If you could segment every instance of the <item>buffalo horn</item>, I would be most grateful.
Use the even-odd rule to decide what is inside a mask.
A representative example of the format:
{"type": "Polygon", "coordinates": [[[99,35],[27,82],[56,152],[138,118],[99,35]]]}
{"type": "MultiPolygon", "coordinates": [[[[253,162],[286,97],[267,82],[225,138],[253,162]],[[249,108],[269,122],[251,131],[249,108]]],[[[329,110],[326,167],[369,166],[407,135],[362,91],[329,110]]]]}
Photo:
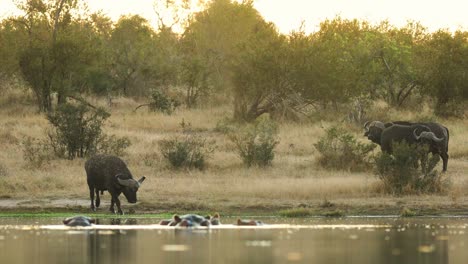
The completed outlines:
{"type": "Polygon", "coordinates": [[[368,125],[372,122],[371,121],[367,121],[366,123],[365,121],[364,128],[366,131],[369,131],[368,125]]]}
{"type": "Polygon", "coordinates": [[[129,179],[123,180],[117,177],[118,183],[123,186],[130,187],[139,187],[139,182],[138,182],[133,179],[129,179]]]}
{"type": "Polygon", "coordinates": [[[381,130],[385,129],[385,126],[383,122],[379,121],[374,121],[369,125],[377,127],[383,129],[381,130]]]}
{"type": "Polygon", "coordinates": [[[417,140],[421,139],[420,138],[424,138],[432,140],[436,142],[440,142],[444,140],[444,138],[440,138],[436,137],[436,135],[432,132],[422,131],[418,138],[414,130],[413,132],[417,140]]]}

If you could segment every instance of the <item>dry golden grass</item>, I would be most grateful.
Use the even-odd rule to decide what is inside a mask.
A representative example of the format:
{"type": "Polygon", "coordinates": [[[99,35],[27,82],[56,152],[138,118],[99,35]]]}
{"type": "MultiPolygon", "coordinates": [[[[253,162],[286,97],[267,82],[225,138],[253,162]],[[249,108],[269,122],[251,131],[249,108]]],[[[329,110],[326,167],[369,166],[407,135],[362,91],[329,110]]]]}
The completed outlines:
{"type": "MultiPolygon", "coordinates": [[[[105,133],[128,137],[133,143],[123,158],[136,178],[143,174],[148,177],[139,192],[140,200],[147,204],[198,204],[213,207],[231,206],[240,208],[252,206],[265,207],[293,207],[299,204],[318,205],[325,199],[337,203],[354,203],[365,205],[394,203],[401,198],[396,198],[382,194],[379,190],[379,181],[371,172],[361,173],[354,173],[342,171],[325,171],[314,162],[318,154],[313,145],[324,132],[323,128],[333,124],[328,122],[304,123],[280,123],[280,143],[277,147],[273,166],[268,168],[245,168],[230,142],[224,135],[213,131],[218,121],[231,115],[229,107],[221,107],[192,110],[179,110],[170,116],[149,112],[143,108],[133,111],[139,103],[130,99],[120,98],[115,100],[112,108],[108,108],[112,115],[105,127],[105,133]],[[158,141],[180,133],[182,120],[207,137],[216,140],[217,147],[205,171],[172,170],[162,158],[159,150],[158,141]]],[[[0,153],[0,197],[9,197],[13,199],[32,198],[57,198],[88,199],[88,191],[83,159],[69,160],[54,160],[39,168],[31,169],[23,158],[22,143],[25,136],[43,138],[49,125],[44,116],[36,112],[33,105],[20,107],[15,104],[5,104],[0,110],[0,145],[2,149],[0,153]]],[[[468,120],[441,120],[450,130],[450,155],[448,176],[453,181],[453,187],[448,196],[422,196],[406,198],[409,202],[430,203],[468,203],[468,151],[468,120]]],[[[395,119],[412,119],[417,114],[407,111],[390,111],[390,116],[395,119]]],[[[359,127],[352,128],[357,138],[366,142],[359,127]]],[[[92,104],[106,106],[105,100],[93,99],[92,104]]],[[[15,97],[19,95],[11,95],[9,99],[2,99],[2,103],[15,97]]]]}

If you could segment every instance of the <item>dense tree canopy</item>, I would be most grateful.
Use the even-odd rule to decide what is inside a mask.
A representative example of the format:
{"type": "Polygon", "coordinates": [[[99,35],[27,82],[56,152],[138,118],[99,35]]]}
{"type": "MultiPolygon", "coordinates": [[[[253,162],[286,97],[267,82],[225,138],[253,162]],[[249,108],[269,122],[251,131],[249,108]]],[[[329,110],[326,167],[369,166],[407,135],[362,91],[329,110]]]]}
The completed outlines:
{"type": "Polygon", "coordinates": [[[420,23],[412,22],[398,29],[385,21],[373,26],[365,21],[336,18],[323,21],[318,31],[307,35],[301,28],[286,35],[279,33],[273,24],[266,22],[253,6],[252,1],[213,0],[204,2],[204,8],[181,21],[179,14],[187,8],[187,1],[165,1],[161,8],[177,11],[170,20],[162,17],[163,11],[156,8],[155,15],[160,21],[158,28],[151,27],[148,21],[137,15],[122,16],[116,23],[101,13],[88,14],[79,0],[22,0],[17,3],[24,14],[3,19],[0,24],[0,81],[23,80],[34,94],[39,111],[50,111],[54,103],[61,104],[71,97],[77,98],[84,94],[148,97],[156,90],[164,93],[183,95],[185,107],[196,107],[208,102],[232,103],[234,116],[239,119],[252,120],[264,113],[276,114],[287,111],[301,111],[305,109],[326,109],[330,107],[352,107],[357,103],[360,107],[373,100],[385,100],[390,107],[404,107],[414,96],[432,99],[436,114],[449,115],[459,112],[468,98],[468,33],[463,31],[452,33],[445,30],[429,33],[420,23]],[[180,22],[184,32],[175,33],[173,29],[176,22],[180,22]]]}

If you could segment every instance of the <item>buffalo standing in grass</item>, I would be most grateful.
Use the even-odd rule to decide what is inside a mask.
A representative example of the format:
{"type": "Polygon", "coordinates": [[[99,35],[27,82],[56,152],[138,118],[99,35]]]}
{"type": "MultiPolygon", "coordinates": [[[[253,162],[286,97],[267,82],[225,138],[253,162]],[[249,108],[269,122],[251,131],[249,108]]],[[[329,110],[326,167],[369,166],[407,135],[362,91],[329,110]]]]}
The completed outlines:
{"type": "Polygon", "coordinates": [[[118,197],[122,192],[129,203],[137,203],[137,196],[136,194],[140,186],[145,179],[144,175],[139,181],[135,180],[124,162],[118,157],[110,155],[96,155],[89,159],[85,164],[85,168],[87,176],[87,182],[89,187],[91,203],[91,208],[94,212],[100,204],[99,190],[102,193],[107,190],[111,195],[111,202],[110,211],[115,214],[114,205],[116,203],[119,214],[123,214],[118,197]],[[94,203],[94,194],[96,194],[96,206],[94,203]]]}
{"type": "Polygon", "coordinates": [[[400,142],[404,140],[411,144],[418,142],[422,142],[429,145],[429,152],[440,155],[443,161],[443,171],[447,171],[448,159],[449,129],[438,123],[432,122],[422,123],[415,123],[404,121],[397,121],[388,123],[384,123],[379,121],[371,121],[373,122],[368,122],[364,125],[365,131],[366,129],[364,136],[368,137],[368,139],[377,144],[381,145],[382,150],[391,153],[391,142],[400,142]],[[388,129],[393,132],[386,132],[385,135],[384,142],[382,142],[384,133],[388,129]],[[416,133],[415,128],[419,127],[421,130],[416,133]],[[389,129],[394,126],[395,128],[389,129]]]}

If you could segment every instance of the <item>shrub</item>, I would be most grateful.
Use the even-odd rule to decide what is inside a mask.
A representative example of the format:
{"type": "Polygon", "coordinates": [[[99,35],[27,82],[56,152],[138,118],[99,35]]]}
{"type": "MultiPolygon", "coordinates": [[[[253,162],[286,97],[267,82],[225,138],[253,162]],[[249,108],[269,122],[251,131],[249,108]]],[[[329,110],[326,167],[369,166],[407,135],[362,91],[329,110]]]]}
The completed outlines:
{"type": "Polygon", "coordinates": [[[75,105],[67,103],[60,106],[53,112],[48,114],[47,118],[53,127],[48,133],[50,144],[56,156],[71,159],[78,157],[83,157],[90,156],[97,153],[105,153],[117,155],[122,155],[124,151],[130,144],[129,138],[118,138],[114,136],[108,136],[102,133],[102,127],[106,119],[111,115],[101,108],[93,108],[84,104],[75,105]]]}
{"type": "Polygon", "coordinates": [[[207,159],[214,150],[214,141],[210,141],[193,132],[189,126],[188,128],[184,121],[182,124],[184,135],[167,140],[161,140],[159,143],[161,151],[163,157],[167,159],[174,168],[196,168],[201,170],[205,168],[207,159]]]}
{"type": "Polygon", "coordinates": [[[97,152],[99,153],[116,155],[117,156],[123,156],[125,153],[126,148],[128,148],[131,144],[130,140],[126,137],[122,137],[120,138],[114,135],[109,136],[104,134],[99,138],[97,146],[97,152]]]}
{"type": "Polygon", "coordinates": [[[386,192],[395,194],[416,193],[441,193],[446,192],[449,182],[443,178],[435,168],[440,159],[439,155],[433,155],[427,151],[429,146],[417,145],[411,145],[404,142],[393,144],[393,154],[382,153],[375,157],[376,174],[382,181],[386,192]]]}
{"type": "Polygon", "coordinates": [[[181,104],[176,100],[171,98],[165,94],[158,90],[153,90],[151,96],[152,101],[149,104],[149,109],[152,111],[157,112],[161,112],[169,115],[173,113],[173,111],[181,104]]]}
{"type": "Polygon", "coordinates": [[[26,167],[33,168],[38,168],[44,165],[49,163],[52,158],[52,151],[49,143],[45,140],[41,140],[30,137],[25,137],[22,142],[23,153],[23,157],[26,162],[26,167]]]}
{"type": "Polygon", "coordinates": [[[306,208],[292,208],[294,209],[289,209],[280,211],[279,214],[280,216],[285,217],[307,217],[312,215],[312,211],[310,209],[306,208]]]}
{"type": "Polygon", "coordinates": [[[223,134],[227,134],[235,132],[238,126],[238,124],[234,119],[226,117],[223,118],[217,122],[216,126],[214,129],[215,132],[218,132],[223,134]]]}
{"type": "Polygon", "coordinates": [[[0,177],[3,177],[8,175],[9,174],[7,169],[6,166],[1,163],[0,164],[0,177]]]}
{"type": "Polygon", "coordinates": [[[243,163],[249,167],[253,165],[264,166],[271,165],[274,158],[274,149],[279,142],[277,135],[278,133],[278,125],[269,118],[261,118],[261,117],[252,124],[250,124],[240,129],[235,130],[229,134],[229,138],[235,145],[240,156],[243,161],[243,163]]]}
{"type": "Polygon", "coordinates": [[[326,134],[322,137],[319,140],[314,146],[321,154],[318,158],[318,162],[322,167],[332,169],[344,169],[354,171],[358,171],[367,169],[371,167],[371,163],[368,158],[369,153],[373,151],[375,145],[371,143],[365,144],[358,142],[355,137],[342,128],[336,127],[331,127],[326,130],[326,134]]]}

